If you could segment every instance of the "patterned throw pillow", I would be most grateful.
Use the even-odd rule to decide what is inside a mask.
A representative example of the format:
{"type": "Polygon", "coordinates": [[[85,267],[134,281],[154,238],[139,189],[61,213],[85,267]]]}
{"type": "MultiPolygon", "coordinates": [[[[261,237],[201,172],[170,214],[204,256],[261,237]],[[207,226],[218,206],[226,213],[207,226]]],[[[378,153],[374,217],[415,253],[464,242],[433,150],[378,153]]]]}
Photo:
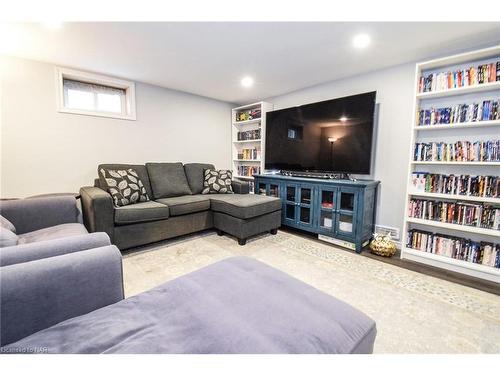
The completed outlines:
{"type": "Polygon", "coordinates": [[[202,194],[233,194],[232,185],[232,171],[228,170],[221,170],[206,169],[204,172],[204,180],[202,194]]]}
{"type": "Polygon", "coordinates": [[[7,219],[1,215],[0,216],[0,227],[2,227],[14,233],[16,233],[16,229],[14,225],[7,219]]]}
{"type": "Polygon", "coordinates": [[[118,207],[136,203],[149,201],[150,199],[141,180],[135,170],[131,169],[123,170],[113,170],[100,168],[100,171],[106,183],[107,190],[111,195],[114,201],[114,205],[118,207]]]}

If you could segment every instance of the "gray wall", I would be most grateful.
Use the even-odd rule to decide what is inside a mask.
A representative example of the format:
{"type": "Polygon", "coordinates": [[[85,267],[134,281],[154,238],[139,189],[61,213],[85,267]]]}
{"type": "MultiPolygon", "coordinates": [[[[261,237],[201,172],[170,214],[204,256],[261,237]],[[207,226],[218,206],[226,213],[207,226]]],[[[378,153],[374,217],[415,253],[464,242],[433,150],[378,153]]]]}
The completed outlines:
{"type": "Polygon", "coordinates": [[[358,176],[364,178],[372,178],[380,181],[376,223],[402,229],[403,225],[404,208],[409,157],[410,137],[410,129],[412,124],[415,64],[406,64],[370,73],[326,83],[265,100],[274,104],[274,109],[278,109],[376,90],[377,94],[378,114],[378,125],[376,137],[374,165],[371,176],[358,176]]]}
{"type": "Polygon", "coordinates": [[[77,192],[80,186],[91,184],[97,173],[96,168],[98,163],[163,161],[204,162],[212,163],[221,168],[230,168],[230,140],[231,104],[146,84],[136,83],[137,121],[131,121],[62,113],[56,112],[56,94],[54,65],[16,58],[0,57],[1,91],[0,109],[1,141],[1,197],[19,197],[52,192],[77,192]]]}

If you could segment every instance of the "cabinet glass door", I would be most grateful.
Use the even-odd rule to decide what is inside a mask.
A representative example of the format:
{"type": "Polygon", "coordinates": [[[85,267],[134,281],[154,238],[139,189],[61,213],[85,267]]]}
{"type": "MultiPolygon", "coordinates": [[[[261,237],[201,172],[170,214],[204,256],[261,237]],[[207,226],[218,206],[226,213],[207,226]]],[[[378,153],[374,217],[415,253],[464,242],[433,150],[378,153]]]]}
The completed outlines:
{"type": "Polygon", "coordinates": [[[266,183],[259,183],[258,185],[258,189],[257,193],[261,195],[266,195],[266,183]]]}
{"type": "Polygon", "coordinates": [[[297,189],[295,185],[286,185],[286,201],[296,203],[296,193],[297,189]]]}
{"type": "Polygon", "coordinates": [[[283,210],[284,212],[284,222],[292,226],[296,226],[297,208],[297,194],[298,190],[296,185],[292,185],[286,184],[285,186],[284,193],[285,197],[283,210]]]}
{"type": "Polygon", "coordinates": [[[336,208],[334,204],[335,198],[336,189],[328,189],[328,190],[320,188],[320,196],[321,200],[320,201],[320,205],[321,209],[332,210],[336,208]]]}
{"type": "Polygon", "coordinates": [[[353,234],[353,229],[354,225],[353,220],[353,215],[351,214],[339,214],[338,225],[338,232],[341,233],[351,235],[353,234]]]}
{"type": "Polygon", "coordinates": [[[337,229],[336,227],[337,234],[344,235],[350,237],[355,237],[355,226],[358,192],[358,191],[354,189],[344,188],[340,188],[338,195],[338,216],[337,229]]]}
{"type": "Polygon", "coordinates": [[[298,192],[299,193],[298,208],[299,212],[298,217],[298,222],[299,226],[305,227],[309,227],[313,225],[312,214],[313,190],[312,186],[307,186],[301,185],[298,192]]]}
{"type": "Polygon", "coordinates": [[[340,210],[347,211],[354,211],[356,192],[350,191],[346,191],[343,189],[341,189],[340,194],[340,210]]]}
{"type": "Polygon", "coordinates": [[[274,197],[280,197],[279,191],[280,189],[279,185],[277,184],[270,183],[269,186],[269,194],[267,195],[274,197]]]}
{"type": "Polygon", "coordinates": [[[336,201],[337,189],[333,187],[324,187],[320,186],[318,191],[318,195],[317,204],[318,209],[315,215],[318,216],[316,225],[320,232],[329,235],[333,235],[335,230],[336,206],[336,201]]]}

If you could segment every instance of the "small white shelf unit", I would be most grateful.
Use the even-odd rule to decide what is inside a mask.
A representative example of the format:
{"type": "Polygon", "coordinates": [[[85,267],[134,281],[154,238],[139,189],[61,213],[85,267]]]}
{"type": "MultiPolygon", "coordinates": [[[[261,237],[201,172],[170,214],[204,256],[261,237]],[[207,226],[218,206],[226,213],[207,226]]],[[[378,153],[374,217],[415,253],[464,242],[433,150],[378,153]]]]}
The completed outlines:
{"type": "Polygon", "coordinates": [[[231,123],[232,145],[232,162],[233,178],[249,181],[251,184],[251,192],[253,192],[253,177],[242,173],[239,167],[256,167],[260,168],[261,174],[264,170],[265,146],[265,129],[266,113],[273,110],[273,105],[266,102],[258,102],[238,107],[232,109],[231,123]],[[260,109],[260,118],[238,121],[238,115],[242,112],[256,109],[260,109]],[[260,137],[255,139],[238,140],[238,133],[255,130],[260,129],[260,137]],[[243,149],[255,149],[258,153],[258,157],[254,159],[242,159],[239,155],[243,149]]]}
{"type": "Polygon", "coordinates": [[[500,283],[500,269],[485,265],[418,250],[407,247],[409,229],[415,229],[473,239],[475,241],[500,242],[500,230],[446,223],[409,217],[409,202],[412,198],[463,201],[500,205],[500,198],[480,197],[432,193],[416,191],[412,184],[412,173],[417,172],[427,172],[441,174],[500,175],[500,162],[428,162],[413,161],[414,145],[418,142],[446,141],[451,142],[462,140],[491,140],[500,138],[500,120],[470,122],[445,125],[418,126],[417,122],[419,108],[441,107],[493,99],[500,100],[500,81],[440,91],[418,93],[419,78],[423,74],[436,73],[494,62],[500,60],[500,46],[496,46],[480,50],[428,61],[416,64],[415,83],[415,95],[410,147],[409,165],[401,257],[406,259],[500,283]]]}

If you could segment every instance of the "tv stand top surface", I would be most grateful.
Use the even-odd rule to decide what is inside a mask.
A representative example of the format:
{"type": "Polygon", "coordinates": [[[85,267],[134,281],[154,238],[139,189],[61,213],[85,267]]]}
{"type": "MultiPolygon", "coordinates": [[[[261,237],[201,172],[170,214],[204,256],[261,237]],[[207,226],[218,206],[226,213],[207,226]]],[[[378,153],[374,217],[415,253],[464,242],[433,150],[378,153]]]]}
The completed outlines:
{"type": "Polygon", "coordinates": [[[300,177],[311,178],[324,179],[347,180],[355,181],[357,180],[347,173],[320,172],[314,171],[315,172],[309,171],[291,171],[283,170],[279,172],[280,175],[294,177],[300,177]]]}
{"type": "Polygon", "coordinates": [[[283,175],[280,173],[270,173],[268,174],[264,174],[254,175],[255,179],[271,179],[293,181],[298,181],[315,183],[344,185],[364,186],[377,185],[380,183],[376,180],[356,179],[346,179],[326,177],[300,176],[283,175]]]}

